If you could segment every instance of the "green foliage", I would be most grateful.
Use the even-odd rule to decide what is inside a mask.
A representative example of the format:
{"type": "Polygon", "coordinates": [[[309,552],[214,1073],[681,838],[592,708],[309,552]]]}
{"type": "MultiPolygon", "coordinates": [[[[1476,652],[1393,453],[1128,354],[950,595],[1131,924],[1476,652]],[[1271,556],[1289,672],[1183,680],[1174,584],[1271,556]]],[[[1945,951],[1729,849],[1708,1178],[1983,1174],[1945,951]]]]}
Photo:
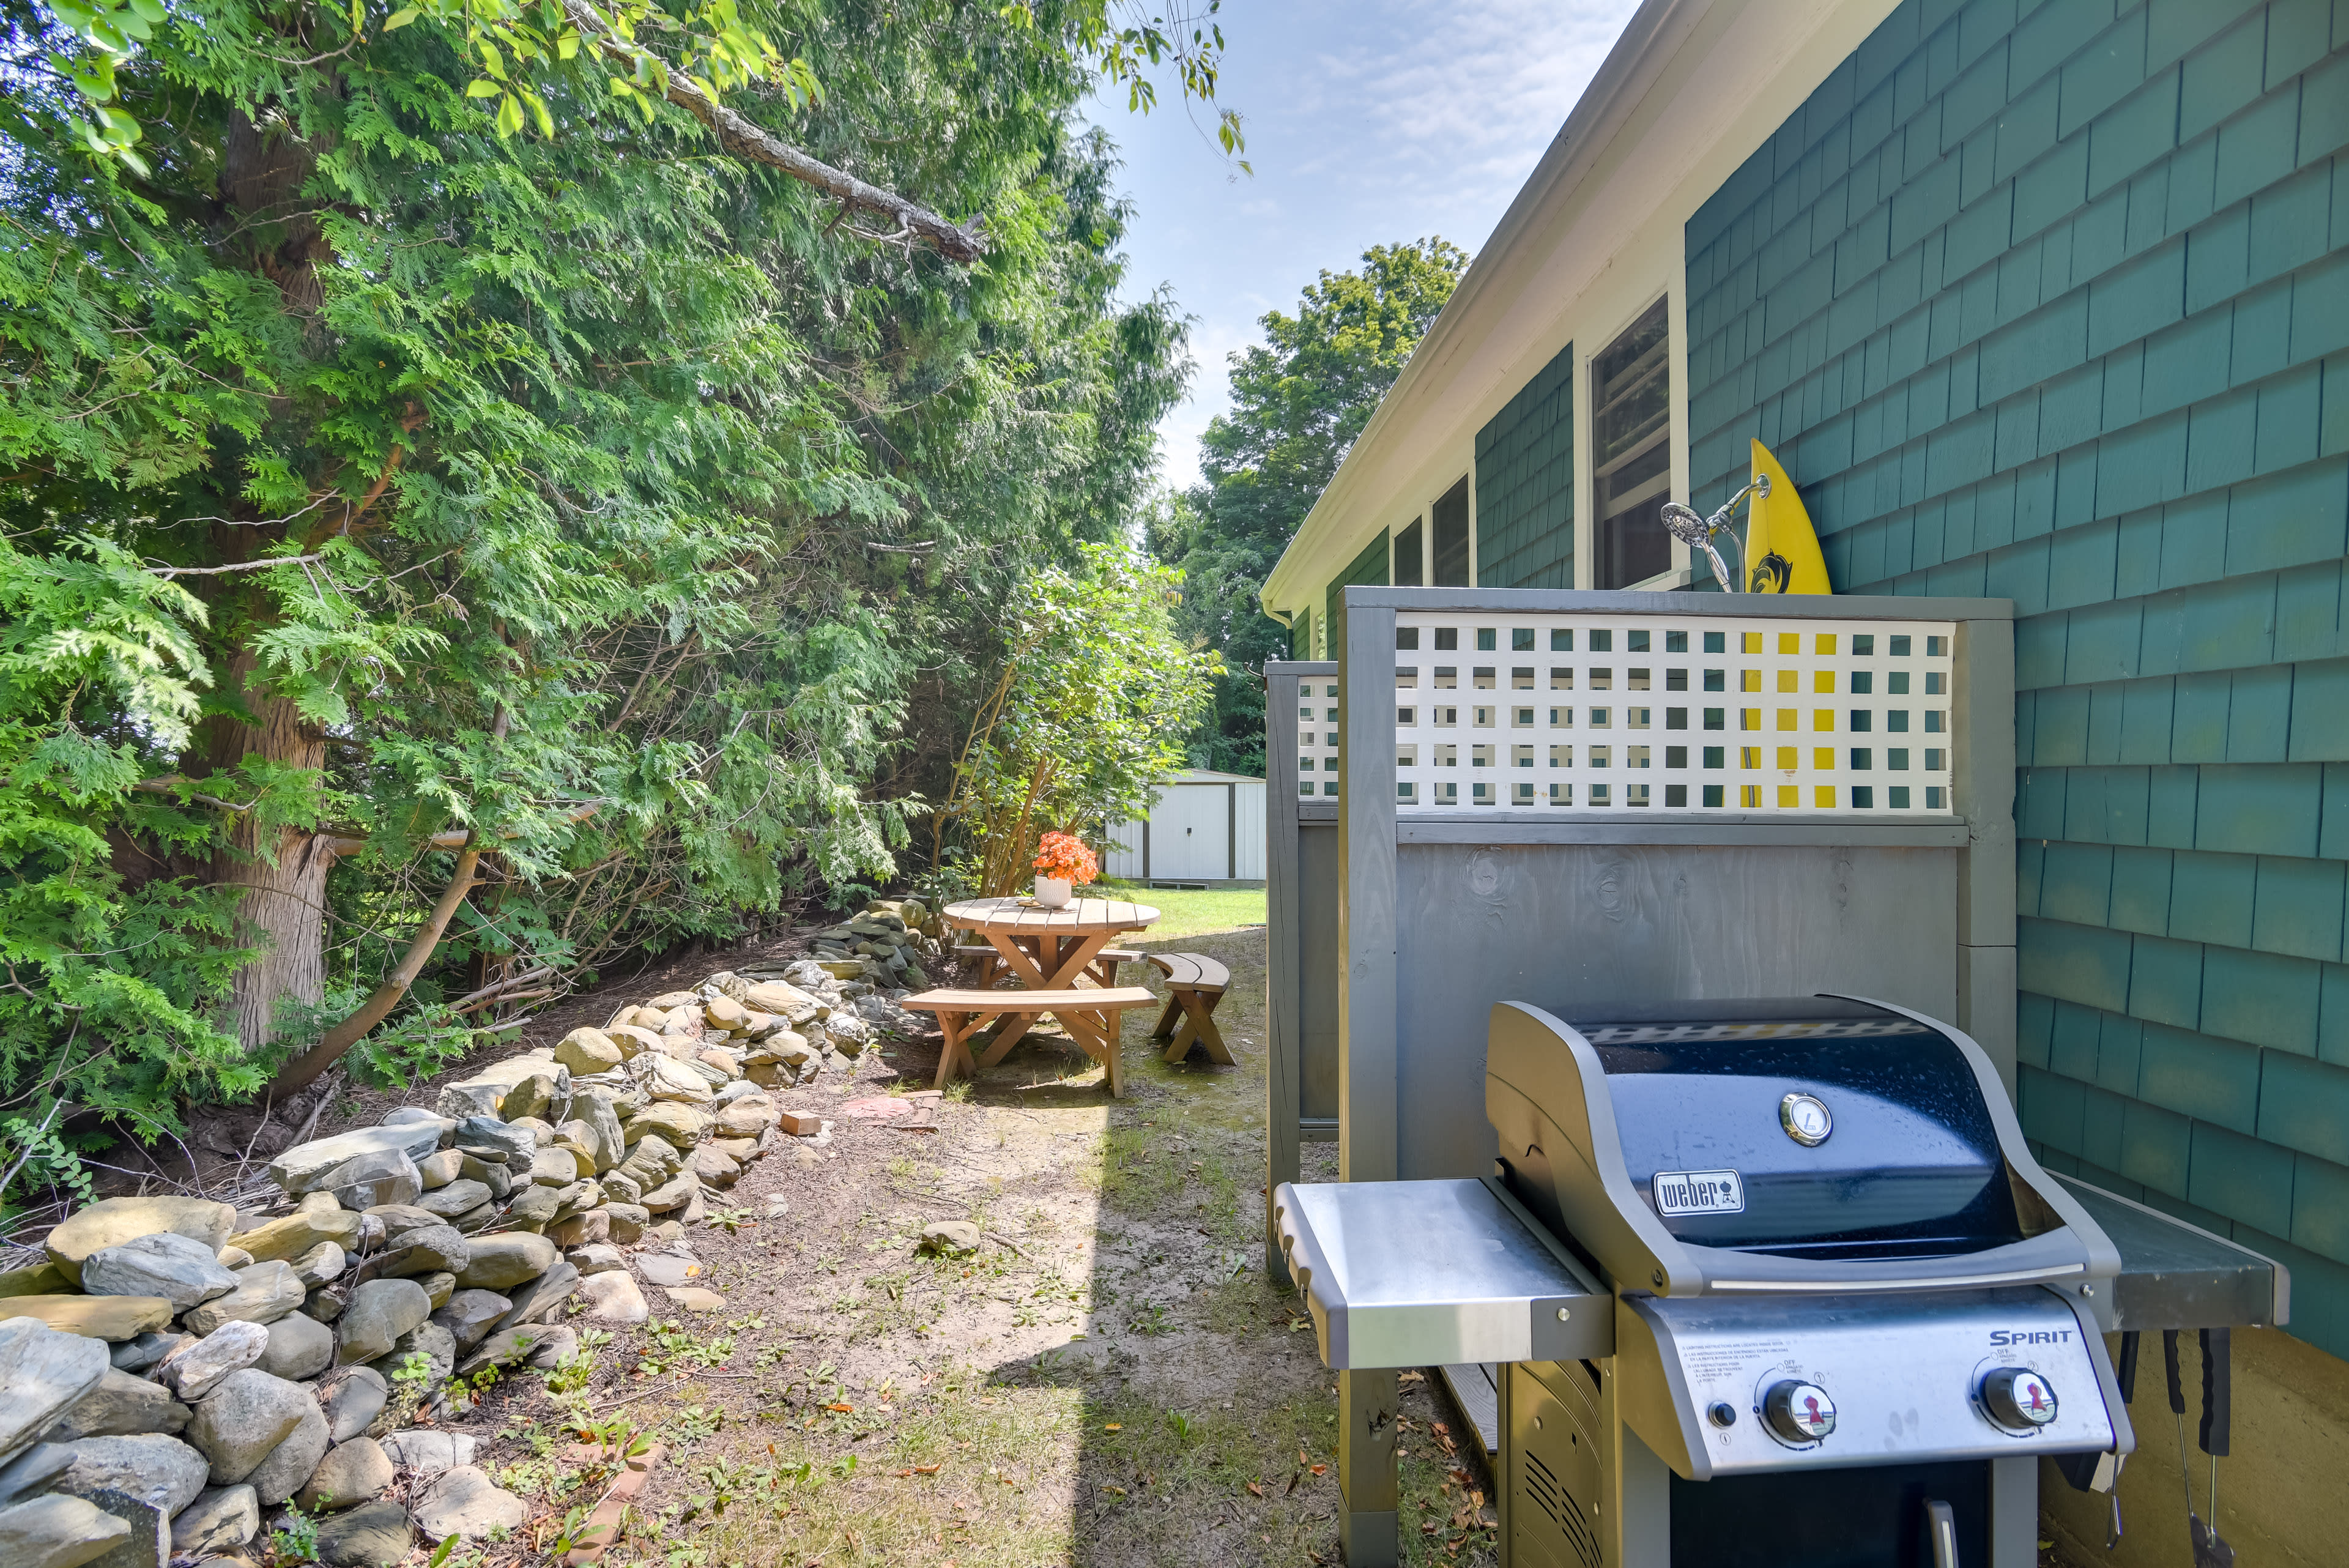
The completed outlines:
{"type": "Polygon", "coordinates": [[[1288,631],[1260,611],[1257,594],[1285,548],[1465,271],[1469,255],[1439,237],[1366,250],[1360,272],[1323,273],[1304,292],[1295,317],[1274,310],[1259,319],[1267,340],[1230,356],[1232,410],[1211,421],[1203,439],[1202,483],[1181,495],[1159,497],[1148,521],[1152,553],[1182,569],[1185,580],[1180,629],[1222,654],[1226,670],[1216,684],[1214,708],[1189,742],[1200,765],[1264,777],[1261,666],[1268,658],[1286,657],[1288,631]]]}
{"type": "Polygon", "coordinates": [[[949,798],[933,827],[939,844],[948,823],[963,829],[982,851],[981,893],[1000,895],[1029,880],[1037,841],[1047,827],[1082,835],[1087,826],[1147,815],[1151,786],[1182,765],[1181,735],[1206,702],[1209,680],[1222,668],[1215,654],[1185,644],[1173,622],[1180,576],[1115,545],[1084,545],[1080,570],[1048,569],[1029,581],[1011,610],[1010,649],[989,699],[978,711],[949,798]]]}
{"type": "MultiPolygon", "coordinates": [[[[432,966],[354,1067],[376,1082],[431,1070],[492,1016],[451,1007],[488,981],[545,967],[558,988],[626,951],[736,934],[798,896],[894,879],[909,824],[944,788],[973,697],[1003,647],[996,615],[1029,576],[1126,526],[1185,370],[1179,316],[1163,296],[1123,304],[1112,148],[1071,118],[1101,70],[1211,67],[1219,38],[1128,29],[1098,2],[1020,9],[832,0],[783,12],[724,1],[625,13],[649,49],[823,160],[988,226],[988,254],[971,269],[859,240],[808,186],[725,157],[682,110],[612,97],[613,56],[576,44],[577,7],[448,0],[383,16],[225,0],[202,11],[0,0],[0,1113],[36,1128],[59,1105],[100,1108],[155,1137],[181,1127],[186,1103],[253,1096],[278,1062],[392,969],[454,864],[433,835],[469,831],[488,853],[432,966]],[[231,994],[271,944],[316,962],[253,1013],[231,994]],[[332,869],[271,903],[243,888],[317,856],[325,837],[332,869]]],[[[47,1172],[54,1161],[0,1151],[0,1171],[47,1172]]]]}
{"type": "Polygon", "coordinates": [[[314,1563],[316,1559],[318,1521],[305,1514],[290,1501],[285,1506],[285,1522],[272,1532],[269,1544],[273,1561],[280,1564],[314,1563]]]}

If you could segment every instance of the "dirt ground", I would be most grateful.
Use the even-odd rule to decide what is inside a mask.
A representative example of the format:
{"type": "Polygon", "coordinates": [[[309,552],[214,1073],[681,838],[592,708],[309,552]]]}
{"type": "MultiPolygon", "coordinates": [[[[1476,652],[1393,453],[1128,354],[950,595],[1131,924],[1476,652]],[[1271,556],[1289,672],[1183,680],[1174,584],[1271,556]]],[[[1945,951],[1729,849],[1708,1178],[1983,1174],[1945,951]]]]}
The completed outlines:
{"type": "MultiPolygon", "coordinates": [[[[544,1562],[601,1493],[597,1471],[576,1464],[579,1412],[607,1439],[633,1435],[666,1445],[623,1541],[604,1561],[684,1568],[817,1564],[1336,1563],[1335,1395],[1299,1298],[1263,1276],[1264,931],[1257,928],[1137,944],[1214,954],[1234,971],[1217,1018],[1239,1065],[1166,1064],[1143,1036],[1149,1014],[1126,1019],[1127,1097],[1110,1100],[1100,1067],[1063,1040],[1032,1035],[1000,1065],[948,1093],[934,1131],[907,1131],[837,1114],[848,1099],[929,1086],[938,1039],[887,1042],[854,1069],[781,1096],[787,1108],[833,1118],[826,1143],[798,1142],[750,1166],[715,1223],[685,1238],[726,1305],[699,1317],[675,1310],[648,1284],[654,1321],[594,1345],[591,1364],[555,1377],[573,1415],[536,1374],[497,1384],[452,1428],[482,1438],[482,1463],[540,1511],[523,1536],[452,1555],[449,1567],[544,1562]],[[937,1258],[916,1250],[920,1228],[941,1218],[974,1220],[987,1234],[976,1257],[937,1258]],[[789,1213],[762,1218],[776,1195],[789,1213]]],[[[1488,1482],[1451,1449],[1461,1417],[1421,1379],[1406,1379],[1404,1485],[1410,1562],[1494,1562],[1488,1482]]],[[[797,946],[786,940],[767,950],[680,961],[554,1009],[522,1037],[541,1044],[631,1000],[797,946]]],[[[432,1098],[428,1085],[403,1096],[348,1095],[318,1129],[374,1122],[395,1102],[432,1098]]],[[[1129,965],[1123,983],[1158,978],[1129,965]]],[[[1331,1168],[1332,1146],[1308,1146],[1331,1168]]]]}

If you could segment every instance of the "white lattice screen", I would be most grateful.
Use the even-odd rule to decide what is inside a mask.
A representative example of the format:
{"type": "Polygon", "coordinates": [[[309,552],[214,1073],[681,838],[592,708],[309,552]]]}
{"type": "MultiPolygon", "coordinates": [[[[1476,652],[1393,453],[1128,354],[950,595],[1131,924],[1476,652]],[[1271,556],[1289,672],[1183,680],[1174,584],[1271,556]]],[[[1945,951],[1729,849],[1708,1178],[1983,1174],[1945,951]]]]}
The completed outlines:
{"type": "MultiPolygon", "coordinates": [[[[1951,816],[1952,622],[1648,617],[1580,613],[1485,615],[1400,612],[1397,618],[1395,691],[1398,811],[1515,807],[1687,812],[1894,813],[1951,816]]],[[[1321,778],[1309,742],[1335,733],[1302,732],[1304,779],[1321,778]]],[[[1334,701],[1313,709],[1335,724],[1334,701]]],[[[1334,748],[1319,767],[1335,768],[1334,748]]]]}
{"type": "Polygon", "coordinates": [[[1299,796],[1336,798],[1339,794],[1340,684],[1335,679],[1299,680],[1299,796]]]}

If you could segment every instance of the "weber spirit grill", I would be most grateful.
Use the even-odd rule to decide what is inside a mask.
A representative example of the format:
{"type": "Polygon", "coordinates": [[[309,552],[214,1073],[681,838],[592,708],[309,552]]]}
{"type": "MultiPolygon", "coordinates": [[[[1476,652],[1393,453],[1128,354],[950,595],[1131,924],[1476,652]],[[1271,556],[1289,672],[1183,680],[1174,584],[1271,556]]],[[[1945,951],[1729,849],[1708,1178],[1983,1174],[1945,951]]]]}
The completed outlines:
{"type": "Polygon", "coordinates": [[[1277,1196],[1282,1238],[1333,1366],[1498,1363],[1503,1561],[1521,1568],[1664,1568],[1668,1565],[2020,1564],[2033,1562],[2038,1458],[2129,1451],[2134,1440],[2104,1345],[2120,1254],[2075,1197],[2031,1158],[1989,1061],[1971,1038],[1922,1014],[1861,1000],[1815,998],[1580,1008],[1574,1022],[1513,1002],[1491,1011],[1485,1100],[1501,1158],[1486,1181],[1283,1186],[1277,1196]]]}

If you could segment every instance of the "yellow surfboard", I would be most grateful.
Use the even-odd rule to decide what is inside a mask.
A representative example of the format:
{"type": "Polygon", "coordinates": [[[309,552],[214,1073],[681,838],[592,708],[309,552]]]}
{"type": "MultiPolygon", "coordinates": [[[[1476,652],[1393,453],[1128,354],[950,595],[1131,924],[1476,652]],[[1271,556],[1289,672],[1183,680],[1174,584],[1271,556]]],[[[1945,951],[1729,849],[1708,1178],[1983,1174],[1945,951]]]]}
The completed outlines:
{"type": "Polygon", "coordinates": [[[1753,473],[1769,479],[1770,494],[1750,498],[1744,554],[1749,592],[1826,595],[1833,592],[1815,529],[1794,483],[1773,454],[1757,440],[1751,442],[1753,473]]]}

